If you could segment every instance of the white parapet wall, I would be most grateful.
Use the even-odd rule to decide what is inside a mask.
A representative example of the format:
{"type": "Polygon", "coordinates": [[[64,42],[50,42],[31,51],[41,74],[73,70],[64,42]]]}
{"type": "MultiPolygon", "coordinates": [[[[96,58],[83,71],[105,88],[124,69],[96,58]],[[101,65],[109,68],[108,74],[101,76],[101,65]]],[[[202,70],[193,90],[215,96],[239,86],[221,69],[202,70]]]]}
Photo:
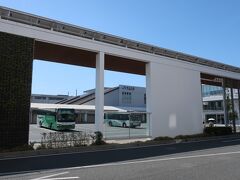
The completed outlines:
{"type": "Polygon", "coordinates": [[[156,63],[149,63],[147,66],[147,92],[149,99],[147,103],[148,109],[151,113],[151,121],[152,137],[164,136],[168,136],[173,137],[177,135],[185,135],[201,133],[203,131],[202,112],[201,82],[200,81],[200,72],[192,70],[156,63]]]}

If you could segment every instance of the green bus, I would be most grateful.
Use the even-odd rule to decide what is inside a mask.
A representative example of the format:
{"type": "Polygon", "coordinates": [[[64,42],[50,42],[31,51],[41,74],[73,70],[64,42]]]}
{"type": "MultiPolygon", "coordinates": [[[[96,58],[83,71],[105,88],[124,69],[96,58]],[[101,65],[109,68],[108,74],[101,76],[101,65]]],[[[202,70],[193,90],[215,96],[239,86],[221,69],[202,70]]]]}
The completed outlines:
{"type": "Polygon", "coordinates": [[[38,110],[37,117],[37,123],[38,123],[40,127],[43,127],[48,128],[54,130],[70,130],[75,128],[75,121],[76,117],[75,110],[73,109],[57,108],[59,109],[50,109],[38,110]]]}

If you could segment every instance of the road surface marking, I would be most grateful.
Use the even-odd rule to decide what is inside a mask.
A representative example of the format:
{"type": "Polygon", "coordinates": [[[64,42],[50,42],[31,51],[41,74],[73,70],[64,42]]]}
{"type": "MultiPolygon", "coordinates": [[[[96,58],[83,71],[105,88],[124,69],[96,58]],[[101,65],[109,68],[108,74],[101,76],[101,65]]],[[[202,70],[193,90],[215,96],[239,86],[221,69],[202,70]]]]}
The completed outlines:
{"type": "Polygon", "coordinates": [[[240,154],[240,151],[234,151],[232,152],[219,153],[209,154],[196,155],[190,156],[183,156],[170,158],[154,159],[146,160],[132,161],[128,162],[112,163],[103,164],[95,165],[83,166],[67,168],[63,168],[66,170],[81,169],[94,168],[99,167],[116,166],[126,165],[135,164],[147,163],[154,162],[168,161],[172,160],[176,160],[187,159],[194,158],[207,157],[216,156],[229,155],[236,154],[240,154]]]}
{"type": "Polygon", "coordinates": [[[40,180],[46,178],[57,176],[69,173],[70,172],[61,172],[63,173],[59,173],[55,174],[42,177],[33,179],[30,180],[40,180]]]}
{"type": "Polygon", "coordinates": [[[37,178],[36,178],[30,180],[62,180],[73,179],[77,179],[80,177],[65,177],[53,178],[51,177],[63,175],[66,174],[70,173],[68,172],[61,172],[63,173],[59,173],[50,175],[37,178]]]}
{"type": "Polygon", "coordinates": [[[221,142],[229,142],[240,141],[240,139],[235,139],[233,140],[226,140],[221,142]]]}
{"type": "Polygon", "coordinates": [[[44,179],[39,179],[42,180],[64,180],[75,179],[79,179],[79,177],[63,177],[61,178],[52,178],[48,179],[50,178],[44,179]]]}

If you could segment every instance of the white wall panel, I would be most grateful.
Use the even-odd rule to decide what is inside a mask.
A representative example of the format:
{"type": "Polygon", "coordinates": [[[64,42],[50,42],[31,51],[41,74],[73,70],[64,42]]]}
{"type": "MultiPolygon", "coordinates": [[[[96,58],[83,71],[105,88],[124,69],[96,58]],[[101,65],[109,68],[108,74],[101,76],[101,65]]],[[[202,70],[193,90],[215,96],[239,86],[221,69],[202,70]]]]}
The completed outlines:
{"type": "Polygon", "coordinates": [[[152,125],[151,125],[153,137],[162,136],[168,136],[185,135],[192,134],[201,133],[203,129],[202,118],[202,108],[201,91],[200,76],[200,72],[183,69],[170,66],[153,63],[149,63],[147,67],[147,109],[152,113],[151,116],[152,125]]]}

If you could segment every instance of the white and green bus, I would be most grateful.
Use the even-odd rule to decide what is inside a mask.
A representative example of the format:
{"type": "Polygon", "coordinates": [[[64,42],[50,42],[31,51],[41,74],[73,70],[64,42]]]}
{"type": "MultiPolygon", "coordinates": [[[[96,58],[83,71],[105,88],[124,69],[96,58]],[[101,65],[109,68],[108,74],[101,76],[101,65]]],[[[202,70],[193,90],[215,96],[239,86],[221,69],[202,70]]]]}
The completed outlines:
{"type": "Polygon", "coordinates": [[[141,113],[135,113],[122,112],[118,112],[116,113],[105,113],[104,116],[104,123],[105,123],[112,127],[129,127],[131,128],[140,127],[142,122],[145,117],[145,114],[141,113]]]}
{"type": "Polygon", "coordinates": [[[76,117],[75,110],[73,109],[60,108],[56,109],[44,109],[38,110],[37,115],[37,122],[41,128],[42,127],[48,128],[54,130],[70,130],[75,128],[75,121],[76,117]]]}

